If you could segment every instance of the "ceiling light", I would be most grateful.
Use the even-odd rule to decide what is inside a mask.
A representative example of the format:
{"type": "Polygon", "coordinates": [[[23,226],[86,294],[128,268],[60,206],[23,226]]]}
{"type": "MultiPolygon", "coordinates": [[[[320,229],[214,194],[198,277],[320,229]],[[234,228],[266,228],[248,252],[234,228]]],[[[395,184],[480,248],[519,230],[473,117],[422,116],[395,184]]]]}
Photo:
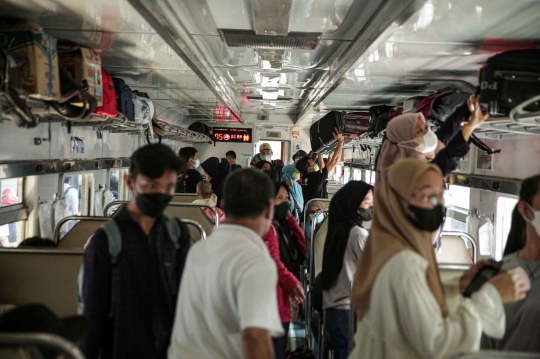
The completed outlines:
{"type": "Polygon", "coordinates": [[[262,96],[263,100],[277,100],[279,95],[278,91],[262,91],[262,96]]]}
{"type": "Polygon", "coordinates": [[[466,56],[472,55],[472,52],[466,51],[468,52],[463,52],[463,55],[466,56]]]}

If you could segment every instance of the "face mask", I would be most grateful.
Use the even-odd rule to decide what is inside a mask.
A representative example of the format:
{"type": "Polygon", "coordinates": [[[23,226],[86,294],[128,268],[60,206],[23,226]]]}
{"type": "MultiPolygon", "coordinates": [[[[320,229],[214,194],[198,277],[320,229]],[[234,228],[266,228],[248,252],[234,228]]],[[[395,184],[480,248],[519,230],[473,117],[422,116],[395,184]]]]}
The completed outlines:
{"type": "Polygon", "coordinates": [[[272,171],[270,170],[263,170],[264,173],[270,177],[272,177],[272,171]]]}
{"type": "Polygon", "coordinates": [[[533,211],[534,215],[533,219],[531,220],[526,219],[535,229],[538,235],[540,236],[540,211],[535,210],[532,206],[527,203],[527,206],[533,211]]]}
{"type": "Polygon", "coordinates": [[[279,219],[286,219],[286,216],[289,210],[289,202],[284,202],[280,204],[275,206],[274,207],[274,216],[279,219]]]}
{"type": "Polygon", "coordinates": [[[417,138],[411,141],[400,142],[399,145],[400,146],[414,149],[416,151],[423,154],[430,153],[434,152],[436,150],[438,143],[438,139],[434,132],[429,128],[424,136],[417,138]],[[413,142],[418,145],[414,146],[413,142]]]}
{"type": "Polygon", "coordinates": [[[270,154],[264,154],[266,155],[262,155],[260,156],[261,160],[264,160],[270,162],[272,159],[272,155],[270,154]]]}
{"type": "Polygon", "coordinates": [[[193,166],[195,169],[199,167],[200,165],[200,161],[198,158],[195,162],[194,164],[193,162],[193,166]]]}
{"type": "Polygon", "coordinates": [[[141,212],[146,215],[152,218],[156,218],[163,213],[168,204],[172,199],[172,195],[161,193],[151,193],[143,194],[139,193],[136,198],[136,203],[141,212]]]}
{"type": "Polygon", "coordinates": [[[310,217],[312,223],[315,223],[315,226],[323,222],[324,216],[322,215],[320,215],[316,218],[315,219],[316,214],[311,214],[310,217]]]}
{"type": "Polygon", "coordinates": [[[439,228],[443,222],[445,214],[445,207],[439,204],[435,208],[431,209],[426,209],[422,208],[409,204],[408,209],[413,213],[413,217],[410,218],[413,224],[419,229],[424,231],[433,232],[439,228]]]}
{"type": "Polygon", "coordinates": [[[373,208],[371,207],[367,209],[363,208],[359,208],[359,211],[358,218],[363,221],[371,221],[373,217],[373,208]]]}

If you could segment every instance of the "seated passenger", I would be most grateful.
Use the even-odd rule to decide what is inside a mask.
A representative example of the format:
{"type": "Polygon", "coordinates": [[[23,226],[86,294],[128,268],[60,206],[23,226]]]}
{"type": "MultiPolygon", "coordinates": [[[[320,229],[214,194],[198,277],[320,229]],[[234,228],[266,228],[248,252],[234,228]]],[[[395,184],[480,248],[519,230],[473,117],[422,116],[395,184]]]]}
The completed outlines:
{"type": "Polygon", "coordinates": [[[512,252],[504,257],[504,268],[511,269],[518,266],[524,268],[531,282],[531,288],[524,301],[505,304],[506,320],[506,334],[500,341],[491,340],[489,347],[499,350],[533,352],[540,353],[540,328],[538,324],[540,319],[540,193],[540,175],[523,180],[520,192],[520,200],[516,206],[519,217],[514,216],[505,252],[512,250],[512,252]]]}
{"type": "Polygon", "coordinates": [[[271,336],[280,336],[284,334],[279,315],[276,288],[278,277],[276,267],[261,236],[269,231],[274,211],[274,187],[270,178],[253,169],[235,170],[228,178],[224,187],[224,208],[227,219],[225,224],[216,228],[206,241],[199,241],[192,246],[185,266],[168,355],[168,359],[274,359],[271,336]]]}
{"type": "MultiPolygon", "coordinates": [[[[30,304],[18,307],[7,312],[0,317],[0,332],[17,333],[45,333],[59,336],[77,345],[81,338],[88,331],[88,324],[84,318],[78,316],[59,319],[53,312],[43,305],[37,304],[30,304]]],[[[37,349],[31,346],[28,349],[32,359],[62,359],[67,358],[63,354],[51,349],[45,348],[37,349]]]]}
{"type": "Polygon", "coordinates": [[[223,198],[223,187],[226,179],[231,172],[231,168],[229,162],[224,158],[211,157],[202,163],[201,166],[204,170],[206,179],[211,183],[214,194],[217,196],[217,206],[222,208],[220,200],[223,198]]]}
{"type": "Polygon", "coordinates": [[[272,165],[270,162],[263,160],[261,160],[257,162],[254,167],[261,171],[267,175],[271,178],[273,178],[272,165]]]}
{"type": "Polygon", "coordinates": [[[106,358],[165,358],[171,335],[178,287],[190,242],[189,229],[178,220],[163,214],[174,193],[176,181],[181,169],[181,161],[169,147],[161,144],[151,144],[140,148],[133,153],[129,172],[125,177],[125,182],[132,194],[130,202],[125,206],[120,208],[115,216],[94,234],[87,246],[84,258],[84,272],[82,286],[83,312],[90,325],[90,331],[82,343],[81,348],[87,359],[106,358]],[[108,246],[116,239],[120,251],[113,264],[111,254],[115,246],[108,246]],[[177,232],[179,237],[172,238],[177,232]]]}
{"type": "Polygon", "coordinates": [[[284,183],[275,182],[276,196],[274,202],[274,220],[269,230],[263,238],[269,250],[270,254],[276,263],[278,271],[278,279],[277,294],[279,310],[282,324],[286,334],[280,338],[274,338],[273,340],[275,355],[276,359],[284,359],[286,354],[287,344],[287,335],[291,318],[291,308],[290,297],[298,305],[305,299],[305,295],[300,281],[299,281],[301,266],[305,258],[306,250],[306,244],[304,235],[300,227],[295,219],[289,211],[288,190],[288,186],[284,183]]]}
{"type": "Polygon", "coordinates": [[[197,156],[198,150],[193,147],[185,147],[179,150],[179,157],[186,162],[187,166],[187,170],[178,178],[175,190],[175,193],[196,193],[196,185],[203,179],[201,174],[197,169],[200,165],[200,161],[197,156]]]}
{"type": "Polygon", "coordinates": [[[398,160],[404,158],[415,158],[435,164],[440,168],[445,177],[457,168],[459,158],[465,156],[469,150],[468,142],[472,133],[487,119],[488,115],[483,115],[477,98],[472,98],[465,104],[457,107],[454,113],[448,117],[443,125],[439,128],[435,135],[429,128],[422,113],[414,113],[401,115],[389,121],[386,131],[386,138],[377,157],[376,166],[376,185],[378,186],[385,177],[389,167],[398,160]]]}
{"type": "MultiPolygon", "coordinates": [[[[197,196],[200,198],[191,203],[195,204],[199,204],[208,205],[215,209],[218,214],[218,224],[225,222],[225,214],[221,209],[217,207],[217,197],[212,191],[212,184],[208,181],[204,180],[197,183],[197,196]]],[[[215,220],[213,211],[207,208],[202,209],[213,224],[215,220]]]]}
{"type": "Polygon", "coordinates": [[[318,155],[318,165],[320,168],[319,172],[315,170],[315,161],[309,157],[305,157],[301,159],[296,163],[296,167],[302,176],[302,180],[301,184],[304,202],[306,203],[315,198],[328,198],[327,185],[328,174],[334,170],[341,158],[342,150],[343,150],[344,138],[340,130],[336,128],[336,132],[334,132],[334,137],[338,143],[332,158],[331,158],[325,166],[322,155],[318,155]]]}
{"type": "Polygon", "coordinates": [[[346,359],[348,353],[349,331],[349,317],[351,288],[358,261],[366,242],[369,232],[362,227],[363,222],[372,220],[373,197],[372,186],[362,181],[350,181],[336,193],[331,202],[329,210],[329,225],[324,248],[322,272],[323,306],[325,313],[325,330],[331,335],[331,345],[335,359],[346,359]]]}
{"type": "Polygon", "coordinates": [[[434,253],[433,234],[441,225],[444,215],[442,174],[439,167],[416,159],[404,159],[390,167],[387,178],[375,193],[374,217],[369,236],[359,261],[352,288],[352,301],[358,315],[357,329],[354,340],[356,345],[349,358],[391,359],[400,358],[449,358],[465,352],[475,351],[479,349],[482,330],[491,337],[502,338],[504,334],[504,309],[502,304],[525,298],[525,289],[520,279],[505,271],[494,276],[469,298],[465,298],[460,295],[485,262],[477,263],[461,277],[460,282],[443,290],[434,253]]]}
{"type": "Polygon", "coordinates": [[[321,226],[327,216],[328,212],[322,213],[317,216],[316,215],[318,212],[323,210],[324,206],[322,202],[318,201],[314,201],[309,204],[305,228],[305,235],[307,243],[307,258],[309,264],[309,260],[311,253],[311,243],[312,239],[313,225],[315,224],[314,232],[316,232],[321,226]]]}
{"type": "Polygon", "coordinates": [[[52,240],[51,239],[38,237],[34,237],[28,238],[22,241],[18,246],[19,248],[30,247],[57,247],[56,243],[52,240]]]}

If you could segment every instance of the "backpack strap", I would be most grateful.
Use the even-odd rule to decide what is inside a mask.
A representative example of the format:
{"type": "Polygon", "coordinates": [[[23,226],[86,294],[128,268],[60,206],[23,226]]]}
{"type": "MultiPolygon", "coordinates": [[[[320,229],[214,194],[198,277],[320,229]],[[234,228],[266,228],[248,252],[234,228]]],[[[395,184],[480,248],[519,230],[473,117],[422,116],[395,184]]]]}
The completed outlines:
{"type": "Polygon", "coordinates": [[[114,305],[117,299],[118,295],[118,277],[117,258],[122,248],[122,240],[120,231],[116,221],[113,219],[104,224],[101,228],[103,229],[107,237],[108,244],[109,248],[109,252],[111,264],[111,300],[110,304],[109,317],[112,317],[114,313],[114,305]]]}

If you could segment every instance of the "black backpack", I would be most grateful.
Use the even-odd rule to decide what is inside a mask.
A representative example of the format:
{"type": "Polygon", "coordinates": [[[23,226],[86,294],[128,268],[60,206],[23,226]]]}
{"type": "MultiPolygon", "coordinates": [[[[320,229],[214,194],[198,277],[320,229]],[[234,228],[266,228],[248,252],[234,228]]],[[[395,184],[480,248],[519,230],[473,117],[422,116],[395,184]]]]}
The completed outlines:
{"type": "Polygon", "coordinates": [[[123,79],[116,77],[112,77],[115,87],[118,111],[125,115],[130,122],[135,122],[135,113],[131,87],[129,87],[123,79]]]}
{"type": "Polygon", "coordinates": [[[195,132],[201,133],[209,137],[212,137],[211,131],[210,127],[205,124],[201,122],[194,122],[194,123],[190,125],[188,129],[195,132]]]}

